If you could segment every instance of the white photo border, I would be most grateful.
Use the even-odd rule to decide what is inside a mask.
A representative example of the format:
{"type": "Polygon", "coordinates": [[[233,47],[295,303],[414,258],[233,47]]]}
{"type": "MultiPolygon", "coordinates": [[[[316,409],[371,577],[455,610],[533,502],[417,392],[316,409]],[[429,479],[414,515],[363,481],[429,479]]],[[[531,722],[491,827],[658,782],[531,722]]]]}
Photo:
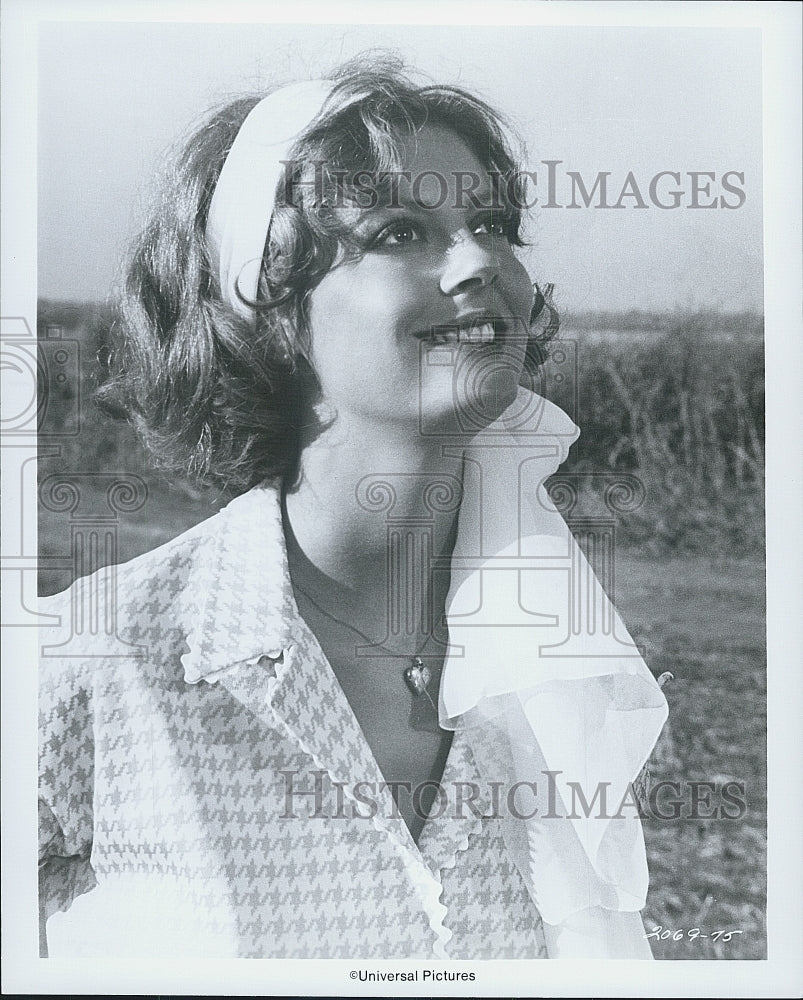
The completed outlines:
{"type": "MultiPolygon", "coordinates": [[[[38,22],[63,20],[399,23],[516,24],[754,27],[762,31],[764,51],[764,236],[767,394],[766,403],[768,703],[768,960],[631,963],[455,962],[448,965],[478,973],[469,991],[449,984],[426,986],[431,995],[541,996],[793,996],[803,990],[803,965],[799,945],[803,912],[803,880],[799,847],[803,833],[803,750],[800,721],[803,711],[801,596],[801,535],[803,335],[801,299],[801,112],[800,5],[777,3],[510,3],[412,3],[290,4],[230,2],[46,2],[2,0],[2,323],[21,316],[36,331],[36,71],[38,22]]],[[[148,965],[126,961],[40,960],[36,948],[35,788],[37,635],[28,628],[3,628],[3,762],[3,992],[24,993],[290,995],[373,995],[371,984],[359,985],[348,979],[355,962],[338,960],[156,961],[148,965]]],[[[14,560],[36,550],[35,517],[18,551],[10,526],[24,503],[35,506],[35,497],[16,497],[14,482],[6,478],[12,441],[3,440],[3,566],[13,570],[14,560]]],[[[3,404],[11,413],[19,402],[12,374],[3,404]]],[[[418,995],[422,984],[393,983],[394,995],[418,995]]],[[[375,969],[425,966],[423,962],[370,962],[375,969]]]]}

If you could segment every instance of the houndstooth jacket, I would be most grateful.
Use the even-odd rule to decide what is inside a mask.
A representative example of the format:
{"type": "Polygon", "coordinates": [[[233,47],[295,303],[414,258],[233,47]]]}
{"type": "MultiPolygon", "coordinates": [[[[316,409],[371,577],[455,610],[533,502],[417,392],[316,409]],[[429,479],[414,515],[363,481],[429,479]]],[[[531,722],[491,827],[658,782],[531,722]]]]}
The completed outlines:
{"type": "MultiPolygon", "coordinates": [[[[265,484],[234,500],[220,513],[156,550],[113,569],[102,570],[43,603],[52,625],[42,629],[41,675],[40,896],[50,955],[378,958],[546,958],[541,919],[505,846],[499,824],[481,791],[478,809],[449,807],[427,820],[417,846],[396,810],[368,744],[322,650],[296,608],[287,566],[278,490],[265,484]],[[376,808],[360,809],[353,791],[358,782],[368,782],[376,808]]],[[[469,745],[458,725],[443,776],[443,786],[481,782],[469,745]]]]}

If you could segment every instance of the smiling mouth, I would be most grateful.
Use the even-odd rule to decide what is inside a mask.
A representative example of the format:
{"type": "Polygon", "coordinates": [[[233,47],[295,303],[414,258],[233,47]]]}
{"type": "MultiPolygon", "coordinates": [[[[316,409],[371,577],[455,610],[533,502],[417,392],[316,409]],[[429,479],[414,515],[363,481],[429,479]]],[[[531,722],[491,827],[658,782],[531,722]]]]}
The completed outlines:
{"type": "Polygon", "coordinates": [[[507,329],[507,322],[495,317],[480,317],[467,322],[433,326],[428,330],[417,335],[419,339],[426,340],[433,344],[439,345],[446,344],[492,344],[497,336],[504,333],[507,329]]]}

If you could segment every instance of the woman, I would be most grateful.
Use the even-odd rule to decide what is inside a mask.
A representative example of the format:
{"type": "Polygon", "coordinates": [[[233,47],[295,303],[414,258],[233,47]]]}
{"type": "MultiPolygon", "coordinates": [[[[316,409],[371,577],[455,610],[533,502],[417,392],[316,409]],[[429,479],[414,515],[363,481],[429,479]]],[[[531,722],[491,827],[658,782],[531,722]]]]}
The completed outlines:
{"type": "Polygon", "coordinates": [[[647,890],[639,820],[624,800],[664,721],[665,702],[542,488],[579,432],[564,414],[532,392],[546,323],[553,315],[517,257],[524,204],[521,176],[501,119],[485,103],[457,88],[415,85],[394,65],[357,63],[328,80],[301,83],[224,108],[191,138],[132,260],[123,304],[118,376],[105,395],[123,400],[153,454],[168,468],[190,472],[241,494],[219,514],[159,549],[118,568],[112,635],[83,636],[80,655],[59,656],[88,592],[108,579],[101,573],[57,598],[47,611],[63,624],[46,641],[42,681],[42,898],[50,953],[167,954],[236,957],[650,957],[638,913],[647,890]],[[580,573],[611,630],[573,629],[569,612],[580,573]],[[578,813],[576,794],[597,805],[578,813]]]}

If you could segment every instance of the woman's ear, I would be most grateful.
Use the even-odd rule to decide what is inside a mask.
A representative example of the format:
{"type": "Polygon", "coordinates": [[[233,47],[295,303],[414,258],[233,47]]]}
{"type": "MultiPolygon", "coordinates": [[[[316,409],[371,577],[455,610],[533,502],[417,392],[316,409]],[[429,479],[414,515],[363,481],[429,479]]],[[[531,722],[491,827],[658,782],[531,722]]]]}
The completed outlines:
{"type": "Polygon", "coordinates": [[[551,282],[539,287],[537,283],[533,285],[534,299],[529,319],[530,328],[525,358],[525,367],[533,375],[538,368],[544,365],[548,358],[546,343],[554,337],[559,327],[559,315],[552,301],[554,286],[551,282]]]}
{"type": "Polygon", "coordinates": [[[545,298],[538,284],[533,284],[533,290],[534,296],[533,303],[529,319],[531,325],[535,322],[545,306],[545,298]]]}

